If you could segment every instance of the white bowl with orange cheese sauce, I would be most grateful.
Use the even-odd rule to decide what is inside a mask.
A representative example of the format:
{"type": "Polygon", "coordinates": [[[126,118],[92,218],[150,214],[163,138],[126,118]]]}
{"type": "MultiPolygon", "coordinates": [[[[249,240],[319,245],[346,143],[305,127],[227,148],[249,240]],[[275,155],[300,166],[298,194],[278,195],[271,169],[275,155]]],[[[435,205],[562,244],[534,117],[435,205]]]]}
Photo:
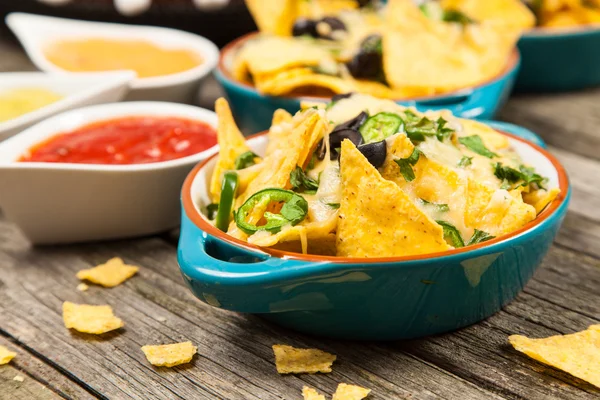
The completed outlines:
{"type": "Polygon", "coordinates": [[[125,100],[146,100],[190,103],[194,101],[201,83],[212,71],[218,62],[219,52],[216,46],[210,41],[200,36],[185,32],[166,28],[83,21],[51,17],[22,13],[11,13],[6,18],[7,24],[20,41],[31,60],[41,71],[63,73],[96,72],[120,70],[134,70],[138,76],[130,84],[130,91],[125,100]]]}
{"type": "Polygon", "coordinates": [[[188,172],[199,162],[216,153],[216,130],[217,118],[214,112],[202,108],[181,104],[161,102],[127,102],[91,106],[62,113],[41,122],[0,144],[0,206],[6,218],[18,225],[27,238],[34,244],[70,243],[121,238],[153,234],[177,227],[180,219],[180,188],[188,172]]]}

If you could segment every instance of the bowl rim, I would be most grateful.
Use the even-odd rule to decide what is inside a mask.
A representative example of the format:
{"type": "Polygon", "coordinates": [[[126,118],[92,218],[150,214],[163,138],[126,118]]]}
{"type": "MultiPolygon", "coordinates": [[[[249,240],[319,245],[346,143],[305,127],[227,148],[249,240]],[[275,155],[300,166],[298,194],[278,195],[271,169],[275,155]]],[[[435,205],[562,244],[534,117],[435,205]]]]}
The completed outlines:
{"type": "MultiPolygon", "coordinates": [[[[417,261],[438,260],[447,257],[475,251],[495,245],[504,243],[533,230],[554,215],[570,196],[570,183],[565,169],[556,157],[540,146],[527,140],[502,130],[496,130],[512,139],[522,142],[536,150],[552,163],[558,175],[558,186],[561,191],[555,200],[540,213],[536,218],[517,230],[485,242],[470,246],[432,253],[417,255],[393,257],[374,257],[370,258],[362,257],[344,257],[303,254],[254,245],[228,235],[217,228],[202,217],[196,207],[192,198],[192,185],[197,175],[217,154],[207,158],[192,169],[185,180],[182,188],[181,197],[184,215],[198,228],[205,233],[236,247],[255,253],[265,254],[271,257],[282,259],[315,262],[329,262],[337,264],[392,263],[417,261]]],[[[261,138],[268,134],[268,130],[247,137],[248,140],[261,138]]]]}
{"type": "MultiPolygon", "coordinates": [[[[17,146],[21,142],[27,143],[26,149],[65,130],[55,128],[59,120],[69,118],[84,117],[71,131],[95,122],[121,118],[128,116],[145,116],[150,115],[166,117],[176,117],[189,119],[207,124],[214,130],[216,135],[218,118],[214,111],[195,106],[177,103],[156,101],[134,101],[92,105],[59,113],[35,124],[16,135],[0,143],[0,152],[6,147],[17,146]],[[186,111],[197,114],[195,116],[180,116],[175,110],[186,111]],[[31,143],[28,137],[39,132],[43,138],[39,138],[31,143]],[[157,108],[166,111],[158,114],[152,114],[157,108]],[[102,112],[102,116],[91,116],[97,112],[102,112]]],[[[108,164],[62,163],[38,162],[21,162],[14,160],[6,162],[0,162],[0,171],[5,169],[95,171],[113,172],[118,173],[125,171],[143,171],[172,168],[184,165],[191,165],[218,154],[218,144],[200,152],[172,160],[149,163],[112,165],[108,164]]],[[[15,151],[19,157],[23,150],[15,151]]]]}
{"type": "MultiPolygon", "coordinates": [[[[516,45],[509,57],[507,64],[500,73],[476,85],[458,89],[450,92],[435,95],[389,99],[396,102],[404,102],[408,101],[423,102],[433,101],[455,96],[469,95],[475,90],[479,89],[501,80],[513,72],[519,67],[521,60],[521,55],[516,45]]],[[[261,33],[254,31],[246,34],[226,44],[221,50],[216,68],[216,71],[226,80],[237,86],[263,97],[268,96],[259,92],[254,85],[237,80],[232,74],[230,68],[225,67],[225,59],[240,46],[261,33]]],[[[288,99],[298,99],[302,101],[328,101],[332,96],[320,95],[312,95],[302,96],[285,94],[273,97],[288,99]]]]}
{"type": "Polygon", "coordinates": [[[534,27],[528,30],[523,33],[521,39],[548,38],[573,38],[600,33],[600,22],[595,24],[587,24],[561,28],[545,27],[534,27]]]}
{"type": "MultiPolygon", "coordinates": [[[[56,25],[65,24],[72,26],[78,26],[84,31],[92,27],[101,27],[121,31],[125,34],[132,31],[147,32],[145,40],[158,46],[162,47],[154,38],[162,34],[175,35],[186,38],[190,41],[195,41],[202,50],[183,45],[180,47],[200,56],[202,61],[199,65],[187,70],[172,74],[152,77],[140,78],[136,76],[130,83],[130,88],[134,90],[139,89],[161,89],[189,83],[207,76],[214,70],[217,65],[220,53],[218,47],[210,40],[202,36],[172,28],[146,25],[132,25],[108,22],[91,21],[42,15],[20,12],[11,12],[5,18],[5,23],[17,37],[29,58],[40,70],[51,73],[74,74],[83,73],[69,71],[59,67],[48,60],[36,41],[29,39],[34,36],[24,32],[23,26],[36,20],[56,25]]],[[[107,37],[101,33],[90,32],[86,37],[107,37]]],[[[112,71],[92,71],[98,73],[114,72],[112,71]]]]}

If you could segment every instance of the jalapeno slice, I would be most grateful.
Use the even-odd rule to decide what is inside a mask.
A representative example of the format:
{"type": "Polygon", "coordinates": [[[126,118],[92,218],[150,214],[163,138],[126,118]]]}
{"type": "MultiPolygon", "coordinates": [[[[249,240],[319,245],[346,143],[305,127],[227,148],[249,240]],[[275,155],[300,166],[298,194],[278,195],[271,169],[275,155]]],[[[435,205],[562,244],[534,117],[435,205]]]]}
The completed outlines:
{"type": "Polygon", "coordinates": [[[221,194],[216,217],[216,227],[225,232],[228,230],[229,222],[236,193],[238,185],[238,175],[234,172],[226,172],[223,177],[221,188],[221,194]]]}
{"type": "Polygon", "coordinates": [[[246,201],[235,213],[234,220],[239,229],[250,235],[260,230],[265,230],[274,233],[279,232],[283,226],[289,224],[293,226],[298,224],[306,217],[308,210],[308,203],[303,197],[291,191],[282,189],[270,188],[257,192],[249,198],[246,201]],[[248,222],[246,220],[251,211],[256,207],[265,207],[272,203],[284,203],[278,215],[270,212],[265,212],[263,216],[266,221],[266,224],[258,226],[248,222]]]}
{"type": "Polygon", "coordinates": [[[397,114],[386,112],[381,112],[367,119],[365,123],[359,129],[365,143],[369,143],[381,141],[395,134],[400,131],[404,124],[404,122],[397,114]]]}

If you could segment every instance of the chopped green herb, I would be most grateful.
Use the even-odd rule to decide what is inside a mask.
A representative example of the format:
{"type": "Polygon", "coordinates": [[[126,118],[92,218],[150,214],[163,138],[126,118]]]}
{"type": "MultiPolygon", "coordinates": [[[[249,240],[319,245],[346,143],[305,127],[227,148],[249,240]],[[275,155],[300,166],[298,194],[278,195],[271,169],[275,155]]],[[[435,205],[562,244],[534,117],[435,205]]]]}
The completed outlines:
{"type": "Polygon", "coordinates": [[[412,166],[418,162],[419,158],[422,153],[416,146],[413,151],[409,157],[402,159],[398,159],[394,160],[400,168],[400,171],[406,181],[409,182],[413,181],[415,179],[415,175],[412,166]]]}
{"type": "Polygon", "coordinates": [[[317,157],[316,152],[317,151],[313,152],[313,153],[309,162],[306,169],[308,170],[312,170],[314,167],[317,161],[317,157]]]}
{"type": "Polygon", "coordinates": [[[328,206],[334,209],[339,209],[340,205],[340,203],[326,203],[328,206]]]}
{"type": "Polygon", "coordinates": [[[459,142],[468,148],[472,151],[488,158],[498,157],[498,155],[487,148],[484,144],[480,136],[476,135],[471,135],[473,136],[459,137],[459,142]]]}
{"type": "Polygon", "coordinates": [[[467,246],[479,243],[490,240],[495,238],[495,236],[493,236],[483,231],[476,229],[475,229],[474,233],[470,239],[466,244],[466,246],[467,246]]]}
{"type": "Polygon", "coordinates": [[[449,9],[444,11],[442,16],[442,20],[446,22],[453,22],[458,23],[463,25],[467,25],[476,22],[468,16],[462,12],[457,10],[449,9]]]}
{"type": "Polygon", "coordinates": [[[429,202],[423,199],[420,199],[423,203],[436,209],[436,211],[443,212],[447,212],[450,210],[448,204],[436,203],[429,202]]]}
{"type": "MultiPolygon", "coordinates": [[[[446,126],[447,121],[440,117],[435,121],[431,120],[426,117],[423,117],[419,119],[414,119],[407,120],[405,127],[405,132],[411,141],[416,142],[424,141],[427,136],[433,137],[434,135],[439,141],[443,141],[446,139],[451,137],[454,132],[455,131],[446,126]]],[[[408,115],[406,111],[404,115],[408,115]]],[[[414,117],[418,117],[411,113],[414,117]]]]}
{"type": "Polygon", "coordinates": [[[444,239],[452,243],[455,248],[464,247],[464,242],[457,228],[453,225],[445,221],[437,220],[436,222],[443,227],[444,239]]]}
{"type": "Polygon", "coordinates": [[[255,165],[255,160],[258,156],[254,153],[251,151],[247,151],[238,156],[235,160],[235,161],[234,165],[236,170],[244,169],[250,166],[255,165]]]}
{"type": "Polygon", "coordinates": [[[303,191],[307,193],[311,192],[312,193],[318,189],[319,183],[315,180],[306,175],[306,174],[299,165],[290,173],[290,181],[293,190],[299,191],[303,191]]]}
{"type": "Polygon", "coordinates": [[[459,162],[458,165],[460,167],[466,167],[472,164],[472,161],[473,157],[463,156],[459,162]]]}
{"type": "Polygon", "coordinates": [[[216,203],[212,203],[206,206],[206,214],[208,219],[210,220],[214,220],[216,217],[219,205],[216,203]]]}
{"type": "Polygon", "coordinates": [[[494,164],[494,175],[502,181],[501,189],[509,189],[511,185],[521,181],[524,182],[520,185],[524,187],[535,184],[542,189],[545,181],[545,178],[536,173],[533,168],[522,165],[519,166],[519,170],[517,170],[508,166],[505,166],[498,162],[494,164]]]}

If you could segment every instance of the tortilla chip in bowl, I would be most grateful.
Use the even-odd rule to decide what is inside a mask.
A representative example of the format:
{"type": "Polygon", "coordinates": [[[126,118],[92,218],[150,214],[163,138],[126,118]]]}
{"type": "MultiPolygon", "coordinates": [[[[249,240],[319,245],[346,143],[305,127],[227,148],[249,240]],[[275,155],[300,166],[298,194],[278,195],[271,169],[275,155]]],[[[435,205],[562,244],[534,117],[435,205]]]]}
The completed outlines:
{"type": "MultiPolygon", "coordinates": [[[[542,147],[523,138],[536,138],[530,131],[508,124],[491,125],[455,118],[450,113],[430,112],[424,114],[396,103],[355,94],[328,106],[328,110],[309,108],[293,115],[279,113],[270,131],[250,137],[246,144],[256,156],[255,164],[230,172],[242,175],[246,169],[259,170],[255,185],[239,186],[229,200],[233,206],[224,225],[208,217],[207,210],[215,200],[209,190],[219,155],[197,166],[188,177],[182,191],[183,214],[178,259],[184,279],[197,297],[214,306],[234,311],[260,314],[274,322],[311,334],[352,339],[387,340],[416,337],[458,329],[493,314],[515,297],[542,261],[565,215],[570,191],[564,168],[542,147]]],[[[226,204],[220,196],[218,208],[226,204]]],[[[226,188],[225,172],[222,181],[226,188]]]]}

